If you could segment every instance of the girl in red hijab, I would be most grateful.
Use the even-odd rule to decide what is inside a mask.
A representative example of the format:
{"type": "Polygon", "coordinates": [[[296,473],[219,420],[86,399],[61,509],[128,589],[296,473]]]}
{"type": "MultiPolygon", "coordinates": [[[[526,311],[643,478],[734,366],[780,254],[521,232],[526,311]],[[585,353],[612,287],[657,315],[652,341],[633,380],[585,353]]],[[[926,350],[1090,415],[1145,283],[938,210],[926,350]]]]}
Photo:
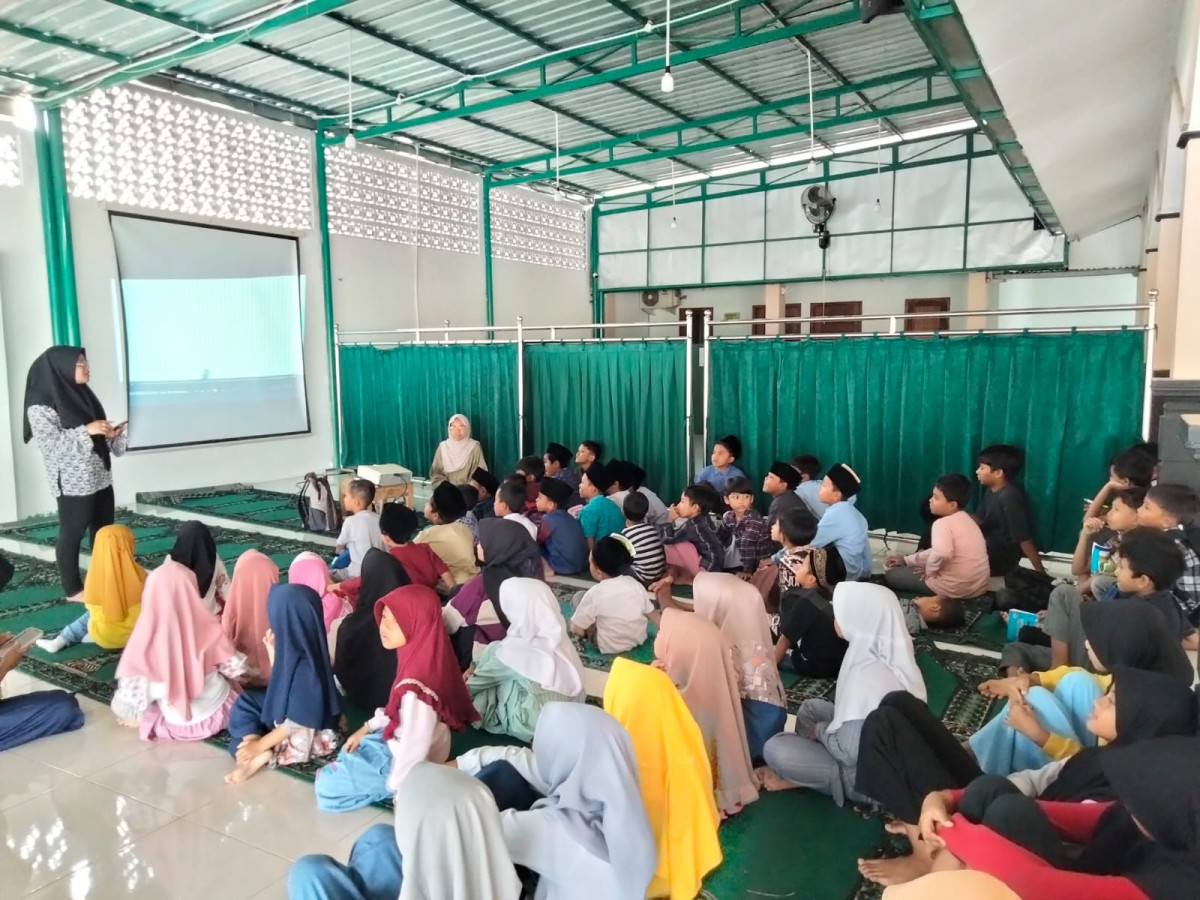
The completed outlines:
{"type": "Polygon", "coordinates": [[[407,585],[390,592],[376,603],[375,614],[384,648],[397,650],[397,673],[385,708],[377,709],[374,716],[348,739],[337,759],[319,771],[316,780],[317,807],[326,811],[347,811],[392,798],[414,765],[424,759],[441,764],[449,758],[450,730],[462,730],[479,718],[471,700],[443,623],[440,602],[434,590],[421,585],[407,585]]]}

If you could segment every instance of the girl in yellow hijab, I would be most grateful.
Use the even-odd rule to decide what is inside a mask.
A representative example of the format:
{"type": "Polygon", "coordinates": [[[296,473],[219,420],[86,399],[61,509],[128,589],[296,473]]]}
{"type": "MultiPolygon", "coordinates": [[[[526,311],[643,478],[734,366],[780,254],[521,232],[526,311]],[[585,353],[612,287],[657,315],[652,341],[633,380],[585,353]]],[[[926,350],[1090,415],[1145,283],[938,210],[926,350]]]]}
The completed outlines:
{"type": "Polygon", "coordinates": [[[691,900],[698,895],[704,876],[723,861],[717,835],[719,817],[714,799],[712,771],[702,733],[675,686],[664,671],[623,658],[615,659],[604,692],[604,709],[622,724],[631,737],[637,762],[642,796],[658,848],[658,865],[645,897],[691,900]]]}
{"type": "Polygon", "coordinates": [[[79,642],[94,643],[105,649],[120,649],[124,647],[137,620],[146,573],[134,560],[135,539],[131,530],[121,525],[110,525],[100,529],[96,534],[84,586],[83,596],[85,613],[63,629],[55,638],[39,640],[37,645],[52,654],[79,642]]]}

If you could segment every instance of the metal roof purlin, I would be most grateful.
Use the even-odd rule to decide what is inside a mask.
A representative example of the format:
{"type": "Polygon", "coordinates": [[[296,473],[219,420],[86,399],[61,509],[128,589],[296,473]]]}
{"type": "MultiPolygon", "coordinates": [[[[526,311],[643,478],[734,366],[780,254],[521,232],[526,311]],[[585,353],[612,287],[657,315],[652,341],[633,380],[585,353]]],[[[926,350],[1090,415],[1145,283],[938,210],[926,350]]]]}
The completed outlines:
{"type": "Polygon", "coordinates": [[[107,4],[163,22],[178,28],[199,34],[209,34],[216,30],[208,25],[156,7],[136,0],[104,0],[107,4]]]}
{"type": "Polygon", "coordinates": [[[7,32],[17,36],[101,58],[120,64],[126,64],[132,61],[131,57],[90,44],[83,41],[59,35],[44,32],[0,19],[0,31],[7,32]]]}
{"type": "Polygon", "coordinates": [[[6,78],[24,83],[45,90],[53,91],[63,89],[64,85],[54,80],[31,74],[26,74],[9,69],[0,67],[0,78],[6,78]]]}
{"type": "MultiPolygon", "coordinates": [[[[643,130],[633,134],[599,142],[562,148],[560,156],[577,156],[583,153],[609,150],[623,144],[681,133],[704,125],[767,114],[788,107],[808,104],[810,97],[806,93],[785,98],[781,100],[715,114],[687,122],[643,130]]],[[[929,78],[943,74],[935,66],[907,70],[843,86],[828,88],[814,92],[812,96],[815,101],[827,100],[866,89],[896,85],[906,86],[921,81],[926,81],[926,99],[932,99],[929,83],[929,78]]],[[[553,154],[542,154],[518,159],[505,163],[504,168],[531,165],[552,160],[553,154]]],[[[961,102],[956,95],[948,99],[955,103],[961,102]]],[[[871,110],[877,117],[879,110],[871,110]]]]}
{"type": "MultiPolygon", "coordinates": [[[[504,107],[569,92],[583,87],[616,82],[622,79],[659,70],[661,63],[659,59],[638,62],[555,84],[544,84],[503,97],[495,98],[425,116],[419,116],[369,128],[360,133],[358,137],[370,137],[504,107]]],[[[677,54],[672,59],[679,65],[789,38],[794,35],[822,30],[859,20],[858,6],[856,1],[848,10],[811,19],[779,29],[727,38],[706,46],[677,54]]],[[[543,58],[524,65],[530,68],[544,68],[547,59],[543,58]]],[[[364,116],[371,110],[362,110],[364,116]]]]}
{"type": "MultiPolygon", "coordinates": [[[[527,42],[544,52],[551,53],[560,52],[562,48],[557,47],[518,27],[499,16],[481,8],[466,0],[448,0],[453,4],[470,13],[477,16],[527,42]]],[[[616,82],[615,87],[632,96],[684,121],[688,117],[672,106],[636,88],[616,82]]],[[[581,65],[581,70],[590,74],[605,71],[592,65],[581,65]]],[[[761,157],[749,150],[738,147],[746,154],[761,161],[761,157]]],[[[688,163],[687,167],[699,172],[705,171],[688,163]]],[[[576,61],[576,57],[569,57],[567,61],[576,61]]]]}

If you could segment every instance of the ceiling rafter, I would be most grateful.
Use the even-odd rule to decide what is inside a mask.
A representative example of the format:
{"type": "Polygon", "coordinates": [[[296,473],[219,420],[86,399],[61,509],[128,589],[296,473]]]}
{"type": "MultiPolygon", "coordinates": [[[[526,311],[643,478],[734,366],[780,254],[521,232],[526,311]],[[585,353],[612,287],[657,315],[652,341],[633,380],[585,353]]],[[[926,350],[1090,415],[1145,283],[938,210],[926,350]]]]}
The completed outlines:
{"type": "MultiPolygon", "coordinates": [[[[560,52],[562,49],[542,40],[535,35],[517,26],[500,16],[479,7],[468,0],[449,0],[447,1],[529,43],[546,53],[560,52]]],[[[624,92],[654,106],[658,109],[682,120],[687,120],[687,116],[676,108],[636,88],[617,81],[612,84],[624,92]]],[[[748,148],[737,148],[756,160],[762,161],[762,157],[748,148]]],[[[591,65],[580,65],[583,71],[594,74],[603,70],[591,65]]],[[[697,173],[706,171],[689,164],[697,173]]],[[[714,132],[715,136],[720,137],[724,136],[714,132]]],[[[573,56],[569,61],[577,61],[573,56]]]]}

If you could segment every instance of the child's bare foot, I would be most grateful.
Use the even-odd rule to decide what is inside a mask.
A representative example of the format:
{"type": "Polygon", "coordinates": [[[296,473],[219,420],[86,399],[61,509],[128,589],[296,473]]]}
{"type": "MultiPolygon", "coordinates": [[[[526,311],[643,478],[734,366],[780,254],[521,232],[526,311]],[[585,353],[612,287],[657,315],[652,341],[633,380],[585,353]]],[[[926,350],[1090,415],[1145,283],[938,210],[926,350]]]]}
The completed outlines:
{"type": "Polygon", "coordinates": [[[928,858],[914,854],[904,857],[870,860],[858,859],[858,870],[863,877],[876,884],[887,886],[906,883],[929,873],[932,864],[928,858]]]}
{"type": "Polygon", "coordinates": [[[769,767],[764,766],[756,770],[756,774],[764,790],[771,791],[779,791],[796,789],[800,786],[776,775],[769,767]]]}
{"type": "Polygon", "coordinates": [[[78,593],[65,597],[65,602],[74,603],[82,603],[84,600],[84,596],[82,591],[78,592],[78,593]]]}
{"type": "Polygon", "coordinates": [[[226,784],[238,784],[250,778],[269,762],[271,758],[271,751],[264,751],[248,761],[240,763],[229,773],[223,778],[226,784]]]}

